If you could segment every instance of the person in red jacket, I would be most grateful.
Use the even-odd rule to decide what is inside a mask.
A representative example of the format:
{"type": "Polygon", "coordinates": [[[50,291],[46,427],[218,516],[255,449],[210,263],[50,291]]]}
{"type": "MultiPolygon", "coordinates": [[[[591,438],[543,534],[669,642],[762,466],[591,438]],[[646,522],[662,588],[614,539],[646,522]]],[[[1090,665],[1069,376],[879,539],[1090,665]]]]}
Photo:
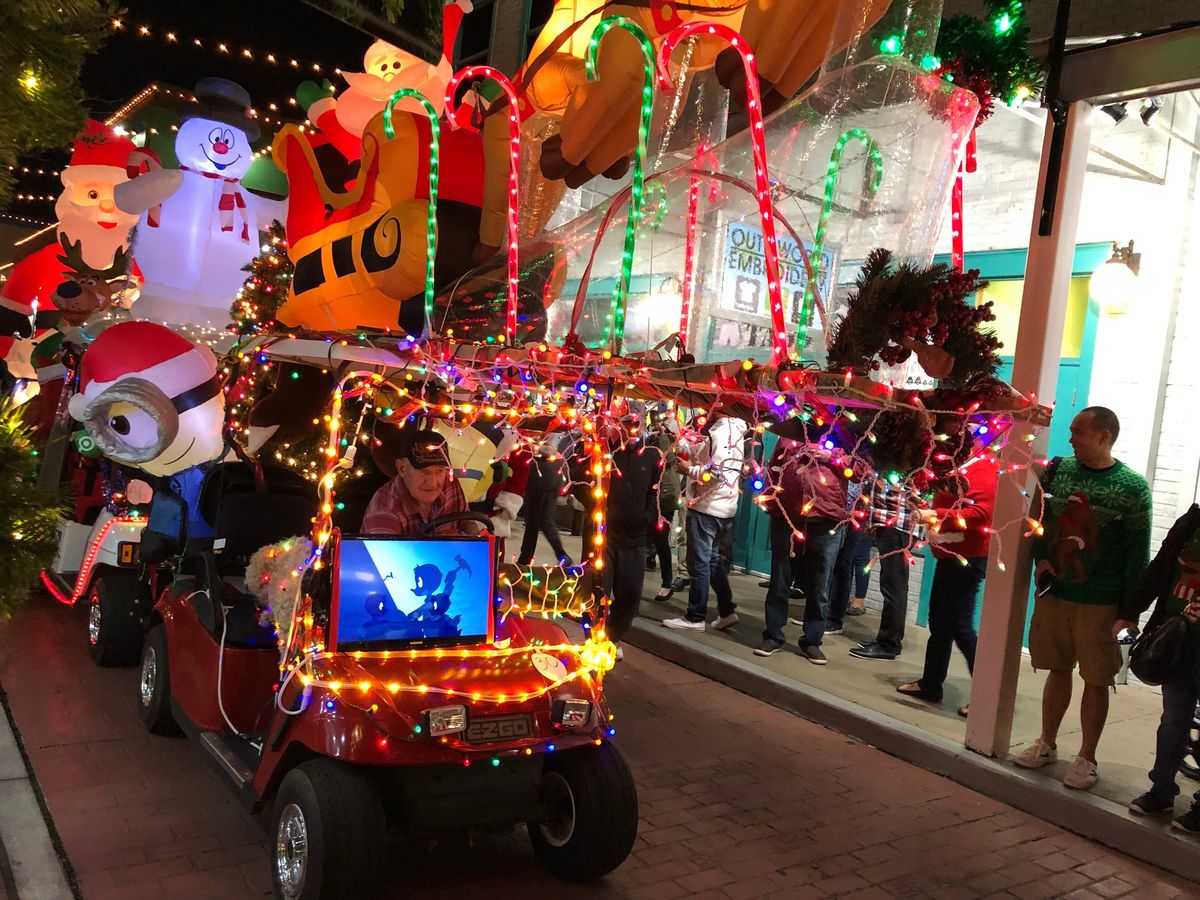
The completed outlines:
{"type": "MultiPolygon", "coordinates": [[[[941,703],[953,646],[957,645],[966,659],[969,670],[973,671],[977,639],[974,620],[979,593],[986,571],[997,482],[997,463],[991,454],[986,452],[967,460],[948,474],[935,494],[932,508],[919,511],[929,529],[929,541],[936,562],[929,609],[929,634],[923,676],[917,681],[901,685],[896,689],[901,693],[934,703],[941,703]]],[[[967,716],[968,707],[958,709],[960,715],[967,716]]],[[[969,435],[963,448],[969,450],[969,435]]]]}

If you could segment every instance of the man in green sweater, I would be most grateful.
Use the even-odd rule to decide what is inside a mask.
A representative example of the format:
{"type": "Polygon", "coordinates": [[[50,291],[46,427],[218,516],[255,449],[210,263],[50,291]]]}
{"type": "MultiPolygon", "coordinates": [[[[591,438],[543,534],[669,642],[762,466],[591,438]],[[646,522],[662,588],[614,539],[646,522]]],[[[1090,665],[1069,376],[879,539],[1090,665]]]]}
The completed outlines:
{"type": "Polygon", "coordinates": [[[1082,734],[1081,749],[1062,779],[1067,787],[1088,790],[1097,782],[1096,748],[1108,714],[1109,692],[1122,663],[1118,648],[1111,635],[1119,604],[1137,582],[1148,565],[1152,498],[1146,480],[1111,455],[1120,430],[1116,414],[1104,407],[1088,407],[1077,415],[1070,426],[1073,457],[1053,461],[1042,478],[1045,497],[1044,532],[1035,545],[1037,597],[1028,640],[1033,668],[1048,671],[1043,694],[1041,735],[1014,758],[1018,766],[1038,768],[1057,759],[1056,739],[1072,695],[1072,672],[1077,664],[1084,687],[1080,710],[1082,734]]]}

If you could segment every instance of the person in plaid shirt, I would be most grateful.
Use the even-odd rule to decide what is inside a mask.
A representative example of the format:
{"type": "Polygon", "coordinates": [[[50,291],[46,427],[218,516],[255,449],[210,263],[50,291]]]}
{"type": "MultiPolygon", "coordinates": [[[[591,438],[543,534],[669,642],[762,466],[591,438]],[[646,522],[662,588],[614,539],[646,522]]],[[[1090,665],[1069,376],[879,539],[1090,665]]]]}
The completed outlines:
{"type": "Polygon", "coordinates": [[[884,601],[877,638],[849,651],[852,655],[866,659],[893,660],[901,653],[907,614],[909,579],[909,566],[904,549],[919,537],[916,513],[921,500],[912,487],[904,484],[894,486],[882,479],[876,479],[866,492],[869,512],[868,524],[879,552],[880,588],[884,601]]]}
{"type": "MultiPolygon", "coordinates": [[[[414,429],[402,433],[398,446],[399,453],[396,463],[397,475],[376,492],[368,506],[361,528],[363,534],[420,535],[427,523],[441,516],[469,510],[460,482],[451,477],[451,469],[445,437],[436,431],[414,429]]],[[[449,523],[437,528],[434,533],[442,535],[478,534],[478,524],[469,521],[449,523]]]]}

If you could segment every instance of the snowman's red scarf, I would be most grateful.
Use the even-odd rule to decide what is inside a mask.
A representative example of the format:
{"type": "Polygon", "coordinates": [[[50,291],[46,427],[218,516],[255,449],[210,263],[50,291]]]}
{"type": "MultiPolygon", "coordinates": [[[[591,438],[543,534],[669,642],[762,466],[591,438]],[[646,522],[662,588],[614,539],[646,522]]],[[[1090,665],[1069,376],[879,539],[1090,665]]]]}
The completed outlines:
{"type": "Polygon", "coordinates": [[[224,177],[218,174],[196,170],[181,164],[180,169],[186,172],[192,172],[211,179],[222,179],[222,190],[218,205],[219,217],[222,232],[232,232],[234,228],[234,217],[235,209],[240,211],[241,225],[241,238],[243,242],[249,242],[249,223],[247,214],[245,198],[239,189],[240,179],[224,177]]]}

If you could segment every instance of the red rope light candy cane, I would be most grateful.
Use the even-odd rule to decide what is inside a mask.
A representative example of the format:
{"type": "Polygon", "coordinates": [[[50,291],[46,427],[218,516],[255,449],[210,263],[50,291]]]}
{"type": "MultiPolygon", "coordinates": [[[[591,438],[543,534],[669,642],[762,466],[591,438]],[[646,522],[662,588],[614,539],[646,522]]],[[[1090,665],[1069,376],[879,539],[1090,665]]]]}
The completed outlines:
{"type": "Polygon", "coordinates": [[[679,27],[666,36],[660,49],[659,64],[659,84],[665,87],[671,83],[669,68],[671,54],[680,42],[696,35],[708,35],[724,39],[740,54],[745,68],[748,95],[747,108],[751,129],[751,139],[757,191],[756,198],[759,208],[764,241],[764,260],[767,276],[773,335],[772,365],[778,365],[790,360],[782,298],[777,241],[768,174],[763,116],[755,56],[745,41],[734,29],[722,24],[693,22],[679,27]]]}
{"type": "MultiPolygon", "coordinates": [[[[694,175],[690,178],[686,227],[685,260],[681,289],[682,299],[679,333],[681,352],[686,354],[691,304],[694,286],[695,243],[697,226],[700,179],[694,175]]],[[[703,143],[697,149],[696,158],[698,162],[708,151],[707,144],[703,143]]]]}
{"type": "Polygon", "coordinates": [[[952,262],[955,269],[961,273],[965,268],[964,207],[964,173],[974,173],[977,169],[977,127],[972,127],[968,139],[965,155],[956,173],[952,194],[952,262]]]}
{"type": "Polygon", "coordinates": [[[491,79],[499,85],[508,100],[510,148],[509,195],[507,216],[508,238],[508,288],[505,333],[505,341],[510,347],[515,343],[517,322],[519,268],[518,263],[518,219],[520,164],[520,126],[518,93],[512,81],[500,71],[488,65],[476,65],[466,67],[455,74],[447,85],[445,105],[450,123],[457,128],[464,127],[457,119],[461,111],[455,104],[455,96],[457,89],[464,81],[478,77],[491,79]]]}

